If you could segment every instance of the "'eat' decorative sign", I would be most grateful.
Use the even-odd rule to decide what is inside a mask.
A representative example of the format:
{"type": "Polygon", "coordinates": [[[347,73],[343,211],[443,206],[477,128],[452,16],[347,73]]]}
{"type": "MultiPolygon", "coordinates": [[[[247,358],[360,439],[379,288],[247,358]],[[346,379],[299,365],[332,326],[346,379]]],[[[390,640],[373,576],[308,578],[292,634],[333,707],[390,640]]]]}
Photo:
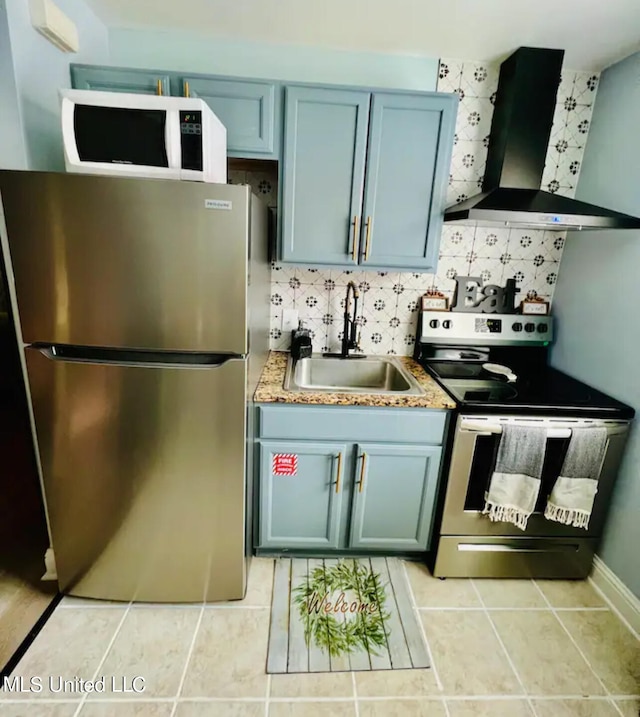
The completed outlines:
{"type": "Polygon", "coordinates": [[[456,280],[456,287],[454,297],[454,303],[451,310],[458,312],[474,312],[512,314],[516,313],[515,302],[515,295],[520,291],[516,287],[515,279],[507,279],[505,288],[495,285],[483,285],[481,277],[466,277],[458,276],[456,280]]]}

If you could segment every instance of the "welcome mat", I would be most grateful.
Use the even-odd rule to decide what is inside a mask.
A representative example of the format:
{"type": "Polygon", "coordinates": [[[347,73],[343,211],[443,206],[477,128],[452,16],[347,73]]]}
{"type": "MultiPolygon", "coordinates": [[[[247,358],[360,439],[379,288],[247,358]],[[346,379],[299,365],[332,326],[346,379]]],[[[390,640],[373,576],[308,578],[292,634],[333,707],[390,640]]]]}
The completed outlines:
{"type": "Polygon", "coordinates": [[[267,664],[267,674],[426,668],[430,666],[428,650],[417,616],[412,605],[406,576],[400,560],[392,558],[363,559],[280,559],[276,561],[267,664]]]}

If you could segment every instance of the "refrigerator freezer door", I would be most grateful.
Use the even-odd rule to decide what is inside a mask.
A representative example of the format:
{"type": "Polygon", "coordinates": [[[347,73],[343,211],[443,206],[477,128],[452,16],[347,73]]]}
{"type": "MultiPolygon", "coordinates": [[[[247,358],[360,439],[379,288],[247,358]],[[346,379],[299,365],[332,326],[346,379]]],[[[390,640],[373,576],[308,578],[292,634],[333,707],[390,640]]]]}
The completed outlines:
{"type": "Polygon", "coordinates": [[[53,173],[1,171],[0,185],[24,342],[47,343],[247,354],[247,287],[249,189],[245,187],[162,180],[152,180],[53,173]]]}
{"type": "Polygon", "coordinates": [[[217,367],[146,367],[53,360],[34,348],[25,349],[47,503],[60,586],[67,594],[104,599],[174,602],[239,599],[244,596],[246,581],[244,541],[245,483],[246,360],[232,359],[217,367]]]}

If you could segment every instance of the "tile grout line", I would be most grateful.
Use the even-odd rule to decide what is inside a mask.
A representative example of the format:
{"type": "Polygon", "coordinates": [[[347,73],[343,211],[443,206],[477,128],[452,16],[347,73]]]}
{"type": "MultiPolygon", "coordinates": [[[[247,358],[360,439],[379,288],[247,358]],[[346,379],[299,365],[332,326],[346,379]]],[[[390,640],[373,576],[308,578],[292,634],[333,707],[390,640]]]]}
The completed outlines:
{"type": "Polygon", "coordinates": [[[417,607],[417,611],[427,612],[431,611],[438,612],[452,612],[456,611],[465,612],[481,612],[486,609],[490,609],[493,612],[507,611],[510,612],[549,612],[550,609],[559,612],[607,612],[609,608],[605,607],[573,608],[560,608],[538,607],[523,608],[509,607],[495,607],[487,608],[468,606],[470,607],[417,607]]]}
{"type": "MultiPolygon", "coordinates": [[[[404,700],[442,702],[440,701],[459,702],[480,701],[478,702],[526,701],[528,696],[515,694],[477,695],[446,695],[404,694],[400,696],[362,696],[357,699],[367,702],[386,702],[400,699],[404,700]]],[[[265,702],[264,697],[185,697],[178,700],[174,697],[116,698],[94,698],[89,703],[112,704],[160,704],[177,702],[182,703],[217,703],[260,704],[265,702]]],[[[586,696],[582,694],[530,694],[529,699],[536,701],[575,701],[596,703],[613,701],[628,702],[640,699],[640,695],[626,694],[598,695],[586,696]]],[[[300,697],[284,697],[270,698],[273,703],[292,702],[300,703],[319,702],[330,704],[337,702],[354,701],[354,697],[324,697],[320,696],[300,697]]],[[[0,701],[0,705],[52,705],[69,704],[78,705],[79,700],[51,699],[5,699],[0,701]]]]}
{"type": "Polygon", "coordinates": [[[220,610],[261,610],[270,609],[271,606],[261,605],[245,605],[241,604],[233,605],[228,605],[221,603],[218,604],[214,603],[204,604],[203,608],[205,611],[220,610]]]}
{"type": "MultiPolygon", "coordinates": [[[[165,603],[135,602],[135,610],[151,610],[155,609],[184,610],[198,610],[202,608],[203,604],[202,602],[179,604],[181,603],[165,603]]],[[[111,603],[99,606],[86,605],[70,606],[62,606],[59,608],[66,611],[71,610],[98,610],[111,609],[130,605],[134,606],[133,602],[131,603],[111,603]]],[[[222,603],[209,603],[204,605],[205,609],[264,609],[265,606],[255,605],[226,605],[222,603]]]]}
{"type": "Polygon", "coordinates": [[[615,700],[611,699],[609,702],[613,707],[616,712],[622,717],[624,717],[624,716],[620,708],[615,700]]]}
{"type": "Polygon", "coordinates": [[[450,712],[448,703],[448,699],[442,697],[442,702],[444,709],[446,717],[451,717],[451,713],[450,712]]]}
{"type": "MultiPolygon", "coordinates": [[[[269,623],[267,635],[267,653],[265,659],[265,671],[267,673],[266,694],[264,713],[265,717],[269,717],[271,692],[272,686],[272,676],[267,670],[267,666],[269,651],[270,632],[273,606],[275,591],[275,578],[277,567],[277,559],[271,558],[271,571],[270,580],[271,588],[270,592],[268,609],[269,623]]],[[[247,591],[251,570],[251,565],[250,567],[247,576],[247,591]]],[[[254,565],[255,556],[253,556],[251,562],[254,565]]]]}
{"type": "Polygon", "coordinates": [[[607,697],[610,697],[610,692],[588,659],[558,615],[550,601],[535,580],[533,580],[534,584],[549,607],[552,613],[570,640],[597,680],[600,685],[604,690],[607,697]]]}
{"type": "Polygon", "coordinates": [[[203,602],[200,608],[200,612],[188,650],[185,663],[175,697],[174,705],[169,717],[174,717],[176,711],[178,706],[178,699],[180,698],[195,645],[200,629],[205,609],[205,603],[203,602]]]}
{"type": "Polygon", "coordinates": [[[359,703],[358,699],[355,672],[351,670],[352,682],[353,696],[355,713],[355,717],[359,717],[359,703]]]}
{"type": "MultiPolygon", "coordinates": [[[[130,611],[132,603],[129,602],[114,632],[97,667],[92,676],[92,681],[95,681],[119,633],[126,618],[130,611]]],[[[78,717],[83,708],[89,694],[87,691],[83,696],[76,710],[73,714],[73,717],[78,717]]]]}
{"type": "Polygon", "coordinates": [[[406,561],[402,560],[402,565],[405,578],[409,589],[409,593],[411,597],[412,607],[422,633],[423,638],[427,647],[428,654],[430,659],[431,667],[433,670],[437,685],[440,693],[444,693],[444,686],[440,678],[429,642],[426,635],[425,629],[419,614],[415,597],[406,566],[406,561]]]}
{"type": "Polygon", "coordinates": [[[500,635],[482,596],[473,579],[470,580],[471,585],[484,609],[484,613],[490,624],[495,636],[498,641],[517,680],[522,690],[533,716],[538,717],[537,713],[522,679],[500,635]]]}
{"type": "Polygon", "coordinates": [[[265,717],[269,717],[270,705],[271,689],[272,675],[268,673],[267,674],[266,696],[265,705],[265,709],[264,711],[265,717]]]}

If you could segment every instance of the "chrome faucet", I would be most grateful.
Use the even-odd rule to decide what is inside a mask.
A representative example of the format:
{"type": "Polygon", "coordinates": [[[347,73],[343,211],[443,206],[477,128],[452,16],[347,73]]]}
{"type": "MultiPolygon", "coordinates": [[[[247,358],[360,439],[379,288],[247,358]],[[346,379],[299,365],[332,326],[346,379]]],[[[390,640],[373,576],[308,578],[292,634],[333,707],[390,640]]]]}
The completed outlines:
{"type": "Polygon", "coordinates": [[[350,281],[347,285],[344,316],[342,344],[341,349],[341,358],[346,359],[350,357],[349,351],[358,347],[358,343],[356,335],[357,328],[356,319],[359,294],[358,288],[354,282],[350,281]],[[354,306],[353,307],[353,317],[350,316],[350,294],[353,293],[354,306]]]}

